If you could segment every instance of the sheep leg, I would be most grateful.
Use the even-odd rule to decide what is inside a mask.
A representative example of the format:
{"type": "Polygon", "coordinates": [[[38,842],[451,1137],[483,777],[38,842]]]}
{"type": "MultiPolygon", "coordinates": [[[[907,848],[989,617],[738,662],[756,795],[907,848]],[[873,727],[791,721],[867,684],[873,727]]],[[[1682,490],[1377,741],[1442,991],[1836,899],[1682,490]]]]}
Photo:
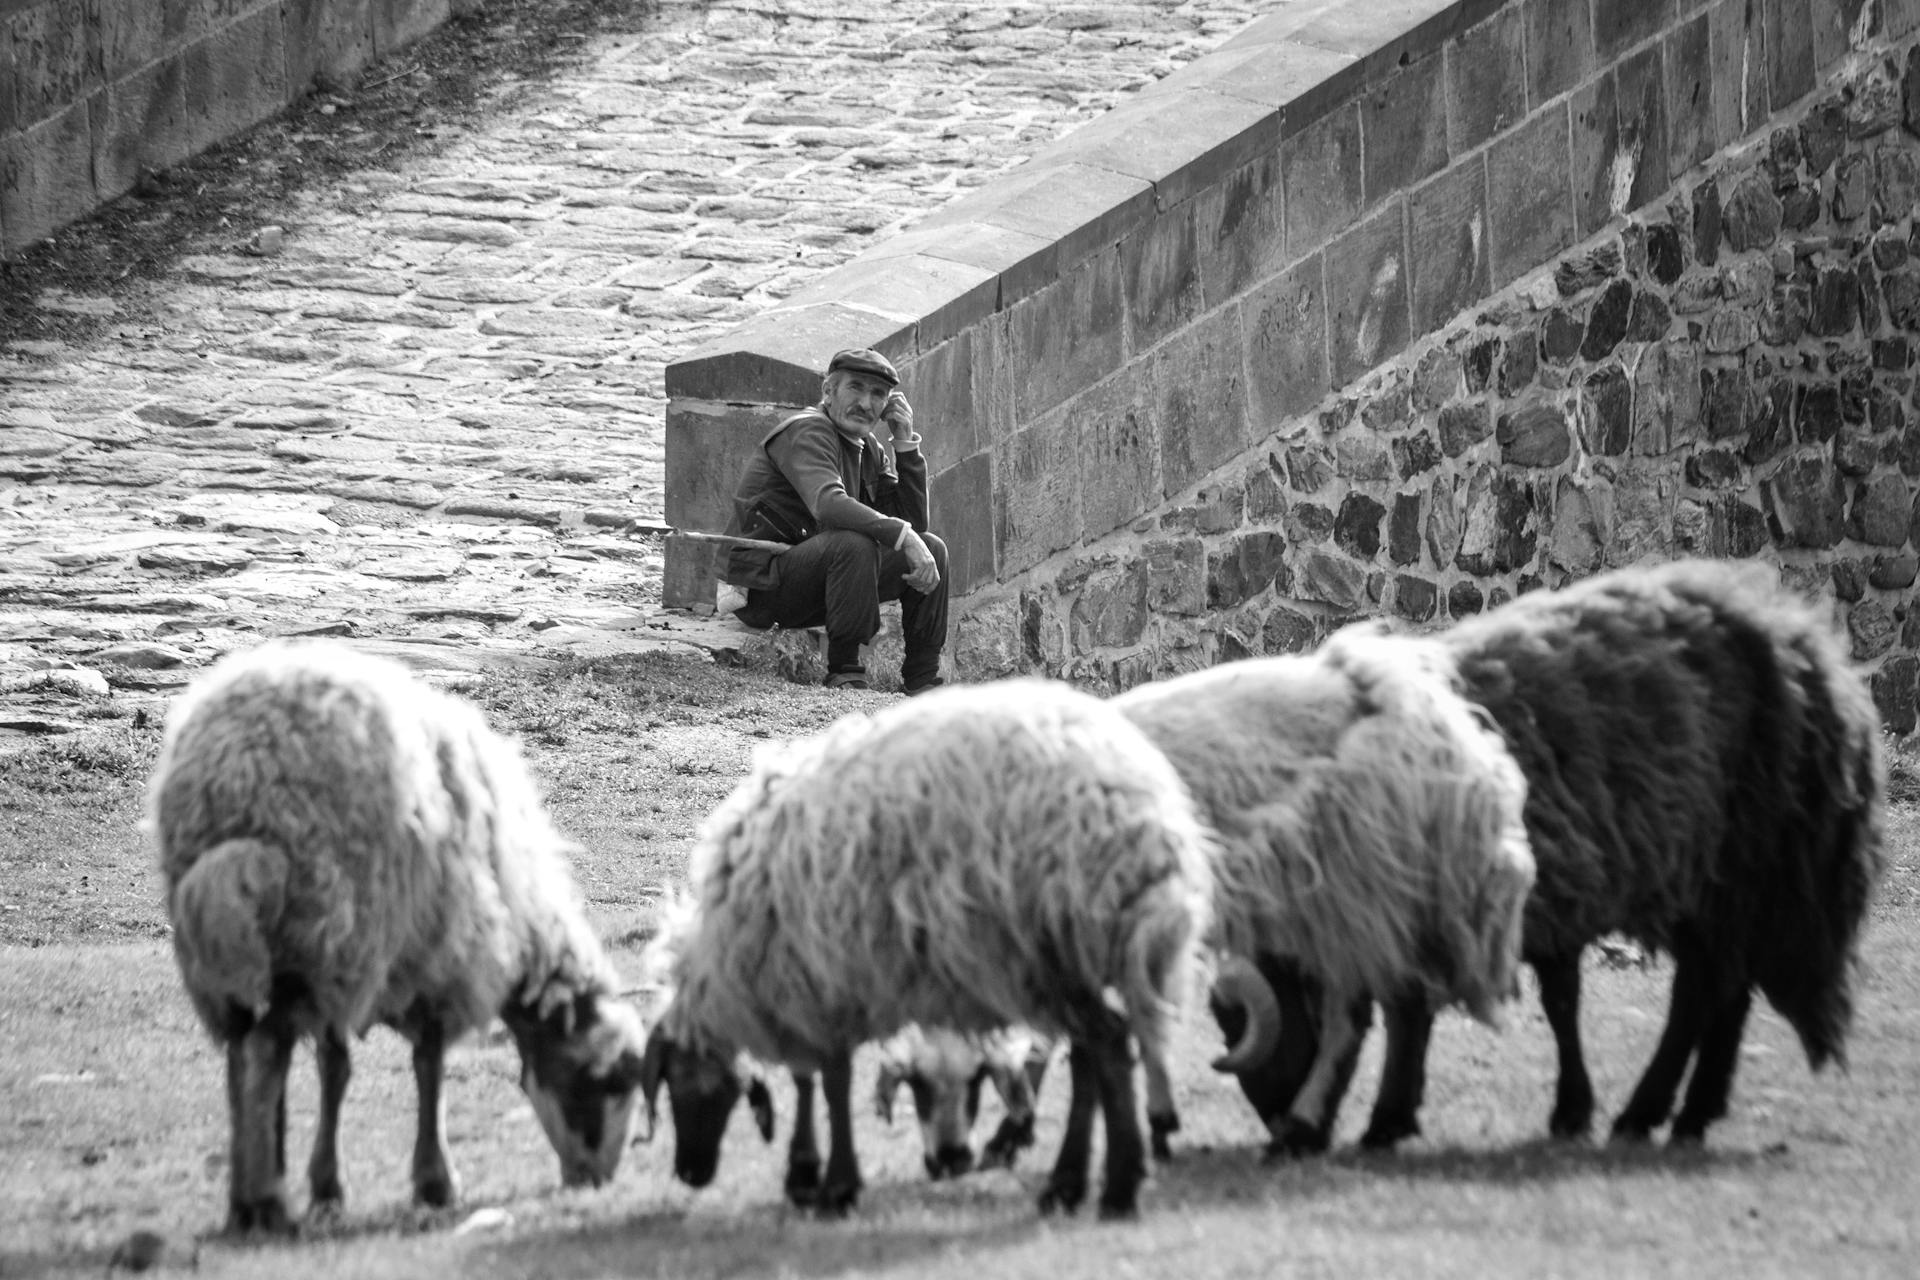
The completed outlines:
{"type": "Polygon", "coordinates": [[[1172,1158],[1169,1135],[1180,1130],[1181,1122],[1173,1097],[1169,1074],[1163,1055],[1145,1047],[1143,1042],[1142,1058],[1146,1085],[1147,1111],[1152,1153],[1156,1160],[1166,1161],[1172,1158]]]}
{"type": "Polygon", "coordinates": [[[1058,1156],[1047,1186],[1039,1198],[1038,1207],[1043,1214],[1061,1210],[1073,1212],[1085,1198],[1094,1114],[1099,1097],[1097,1068],[1091,1048],[1076,1040],[1070,1044],[1069,1059],[1071,1093],[1065,1130],[1058,1156]]]}
{"type": "Polygon", "coordinates": [[[436,1019],[423,1017],[416,1023],[412,1060],[418,1100],[416,1139],[412,1161],[412,1175],[416,1202],[435,1208],[449,1207],[458,1199],[458,1185],[445,1139],[444,1059],[445,1043],[444,1030],[436,1019]]]}
{"type": "Polygon", "coordinates": [[[1652,1130],[1667,1120],[1684,1071],[1712,1016],[1702,974],[1703,965],[1684,948],[1675,948],[1678,952],[1668,1019],[1654,1055],[1624,1109],[1613,1123],[1612,1134],[1616,1140],[1645,1141],[1652,1130]]]}
{"type": "Polygon", "coordinates": [[[284,1191],[286,1085],[296,1033],[287,1019],[270,1010],[267,1017],[228,1037],[228,1094],[231,1130],[229,1231],[289,1233],[296,1229],[284,1191]]]}
{"type": "Polygon", "coordinates": [[[796,1095],[796,1107],[793,1131],[790,1140],[784,1190],[789,1201],[796,1206],[811,1206],[818,1200],[822,1177],[822,1167],[815,1128],[814,1101],[816,1083],[814,1074],[795,1071],[792,1076],[796,1095]]]}
{"type": "Polygon", "coordinates": [[[1670,1142],[1679,1145],[1697,1144],[1703,1141],[1707,1126],[1726,1114],[1738,1058],[1738,1053],[1752,999],[1750,990],[1742,989],[1715,1011],[1707,1025],[1687,1088],[1685,1103],[1670,1129],[1670,1142]]]}
{"type": "Polygon", "coordinates": [[[1351,1077],[1351,1058],[1357,1054],[1362,1036],[1349,1015],[1355,1000],[1328,989],[1323,991],[1320,1014],[1321,1036],[1313,1066],[1287,1114],[1271,1130],[1273,1136],[1266,1153],[1269,1158],[1292,1157],[1322,1153],[1329,1147],[1334,1112],[1344,1081],[1351,1077]]]}
{"type": "Polygon", "coordinates": [[[1551,1136],[1563,1138],[1585,1137],[1591,1129],[1595,1095],[1585,1063],[1579,1024],[1581,997],[1580,959],[1577,950],[1572,956],[1535,960],[1533,964],[1540,987],[1540,1001],[1556,1044],[1559,1067],[1554,1106],[1548,1123],[1551,1136]]]}
{"type": "Polygon", "coordinates": [[[311,1191],[311,1209],[316,1212],[338,1211],[345,1201],[339,1174],[337,1137],[342,1105],[351,1075],[350,1049],[336,1027],[326,1026],[316,1036],[315,1049],[320,1087],[317,1132],[308,1167],[308,1178],[311,1191]]]}
{"type": "Polygon", "coordinates": [[[821,1074],[828,1116],[830,1146],[824,1181],[814,1207],[820,1216],[843,1217],[855,1204],[862,1186],[854,1140],[852,1117],[852,1065],[850,1052],[842,1051],[828,1058],[821,1074]]]}
{"type": "MultiPolygon", "coordinates": [[[[1098,1216],[1104,1219],[1131,1218],[1137,1213],[1137,1191],[1146,1174],[1146,1146],[1140,1130],[1131,1055],[1126,1034],[1122,1032],[1095,1043],[1093,1055],[1106,1138],[1106,1163],[1098,1216]]],[[[1173,1114],[1163,1063],[1158,1066],[1158,1086],[1165,1094],[1163,1116],[1173,1114]]],[[[1154,1079],[1155,1060],[1149,1059],[1149,1080],[1154,1079]]],[[[1155,1141],[1165,1141],[1156,1127],[1155,1141]]]]}
{"type": "MultiPolygon", "coordinates": [[[[1368,1128],[1360,1141],[1365,1149],[1389,1149],[1402,1139],[1421,1134],[1418,1112],[1424,1100],[1425,1066],[1434,1016],[1424,995],[1414,994],[1385,1003],[1385,1056],[1382,1080],[1368,1128]]],[[[1357,1059],[1357,1053],[1349,1056],[1339,1088],[1342,1093],[1357,1059]]]]}

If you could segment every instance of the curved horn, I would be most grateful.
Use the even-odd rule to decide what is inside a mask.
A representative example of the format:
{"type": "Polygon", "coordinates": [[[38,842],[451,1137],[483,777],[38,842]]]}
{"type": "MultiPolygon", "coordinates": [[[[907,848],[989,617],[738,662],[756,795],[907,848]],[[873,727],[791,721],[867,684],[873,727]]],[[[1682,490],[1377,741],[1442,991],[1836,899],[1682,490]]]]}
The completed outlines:
{"type": "Polygon", "coordinates": [[[1213,996],[1220,1004],[1240,1007],[1246,1012],[1246,1026],[1239,1041],[1211,1063],[1214,1070],[1226,1073],[1236,1073],[1248,1070],[1269,1058],[1277,1047],[1281,1030],[1281,1014],[1278,999],[1270,983],[1251,962],[1243,957],[1230,956],[1222,959],[1213,987],[1213,996]]]}

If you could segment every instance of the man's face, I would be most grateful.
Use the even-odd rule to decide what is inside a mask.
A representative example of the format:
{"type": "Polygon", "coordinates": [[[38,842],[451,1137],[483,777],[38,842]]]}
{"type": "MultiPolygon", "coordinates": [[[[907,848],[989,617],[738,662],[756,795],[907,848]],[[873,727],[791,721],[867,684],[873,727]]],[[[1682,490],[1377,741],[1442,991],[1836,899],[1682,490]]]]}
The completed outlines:
{"type": "Polygon", "coordinates": [[[893,387],[882,378],[861,372],[843,370],[829,376],[826,397],[826,410],[830,418],[843,433],[852,436],[876,430],[880,425],[882,412],[893,387]]]}

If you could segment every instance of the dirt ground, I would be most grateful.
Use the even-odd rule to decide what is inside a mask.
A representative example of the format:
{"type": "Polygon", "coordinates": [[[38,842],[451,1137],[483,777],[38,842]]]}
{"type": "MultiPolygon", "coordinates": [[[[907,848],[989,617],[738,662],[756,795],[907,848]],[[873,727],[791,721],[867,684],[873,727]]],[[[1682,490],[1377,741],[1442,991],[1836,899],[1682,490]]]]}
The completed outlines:
{"type": "Polygon", "coordinates": [[[0,345],[46,339],[82,340],[108,325],[135,322],[146,313],[150,284],[163,279],[191,245],[243,245],[259,228],[281,222],[297,196],[321,193],[348,210],[357,196],[339,182],[346,173],[395,168],[435,148],[456,129],[498,111],[529,85],[565,66],[593,34],[630,29],[652,10],[651,0],[487,0],[475,12],[455,17],[434,34],[363,72],[351,83],[326,84],[272,119],[169,170],[147,175],[131,192],[13,260],[0,262],[0,345]],[[115,298],[120,313],[111,320],[43,304],[62,293],[115,298]]]}

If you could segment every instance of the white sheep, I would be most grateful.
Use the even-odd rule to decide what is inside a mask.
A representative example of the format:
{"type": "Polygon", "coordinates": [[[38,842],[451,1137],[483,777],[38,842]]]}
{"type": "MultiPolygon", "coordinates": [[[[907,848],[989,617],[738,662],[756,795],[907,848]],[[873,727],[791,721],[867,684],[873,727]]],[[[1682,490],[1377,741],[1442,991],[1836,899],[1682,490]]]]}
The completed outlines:
{"type": "Polygon", "coordinates": [[[347,1037],[386,1022],[411,1040],[419,1109],[412,1175],[417,1200],[440,1207],[458,1196],[443,1132],[443,1053],[448,1042],[499,1015],[522,1054],[521,1084],[559,1157],[565,1184],[600,1183],[613,1175],[625,1144],[645,1047],[638,1012],[615,996],[618,977],[585,919],[560,836],[552,827],[515,747],[490,731],[474,707],[414,680],[401,666],[328,643],[273,642],[220,662],[175,703],[150,785],[148,824],[164,874],[175,952],[187,992],[207,1029],[226,1046],[231,1134],[230,1229],[291,1229],[285,1190],[285,1084],[295,1040],[313,1035],[321,1084],[319,1124],[308,1169],[313,1208],[336,1210],[343,1200],[336,1146],[340,1107],[350,1072],[347,1037]]]}
{"type": "MultiPolygon", "coordinates": [[[[1220,840],[1214,867],[1214,947],[1244,962],[1275,955],[1295,958],[1322,979],[1324,1038],[1289,1113],[1268,1116],[1276,1154],[1321,1150],[1327,1145],[1324,1104],[1344,1086],[1358,1032],[1345,1012],[1369,997],[1405,999],[1427,1009],[1458,1001],[1476,1017],[1497,1025],[1500,1004],[1515,991],[1522,915],[1536,869],[1521,817],[1527,786],[1499,737],[1452,688],[1438,647],[1349,626],[1311,655],[1249,659],[1139,687],[1113,700],[1113,706],[1160,748],[1182,776],[1220,840]]],[[[1271,1055],[1280,1029],[1275,997],[1252,963],[1223,966],[1217,998],[1246,1008],[1246,1031],[1215,1067],[1236,1072],[1271,1055]]]]}
{"type": "Polygon", "coordinates": [[[648,1048],[647,1095],[666,1080],[676,1122],[676,1170],[695,1185],[713,1175],[725,1114],[695,1113],[712,1091],[692,1078],[697,1067],[735,1097],[731,1073],[710,1069],[740,1051],[794,1068],[802,1097],[788,1191],[830,1213],[849,1208],[860,1189],[849,1098],[853,1050],[914,1022],[982,1032],[1022,1022],[1070,1040],[1074,1090],[1062,1151],[1040,1204],[1071,1209],[1085,1196],[1093,1109],[1103,1111],[1108,1145],[1102,1213],[1129,1214],[1146,1167],[1132,1083],[1129,1031],[1139,1040],[1155,1092],[1166,1093],[1161,1061],[1190,950],[1205,929],[1211,895],[1209,838],[1177,774],[1142,735],[1101,701],[1056,683],[1026,680],[937,691],[867,717],[849,716],[812,738],[760,756],[751,773],[706,821],[691,860],[692,898],[674,910],[652,954],[673,993],[648,1048]],[[833,1140],[822,1184],[804,1164],[811,1134],[811,1073],[821,1072],[833,1140]]]}
{"type": "Polygon", "coordinates": [[[1033,1144],[1035,1097],[1056,1047],[1052,1038],[1023,1025],[973,1035],[915,1024],[882,1042],[875,1091],[876,1112],[890,1124],[894,1097],[904,1084],[912,1098],[922,1138],[924,1167],[932,1180],[961,1176],[976,1166],[970,1136],[978,1116],[981,1085],[991,1083],[1001,1100],[1005,1113],[998,1128],[983,1148],[978,1164],[983,1169],[1011,1167],[1019,1151],[1033,1144]]]}

